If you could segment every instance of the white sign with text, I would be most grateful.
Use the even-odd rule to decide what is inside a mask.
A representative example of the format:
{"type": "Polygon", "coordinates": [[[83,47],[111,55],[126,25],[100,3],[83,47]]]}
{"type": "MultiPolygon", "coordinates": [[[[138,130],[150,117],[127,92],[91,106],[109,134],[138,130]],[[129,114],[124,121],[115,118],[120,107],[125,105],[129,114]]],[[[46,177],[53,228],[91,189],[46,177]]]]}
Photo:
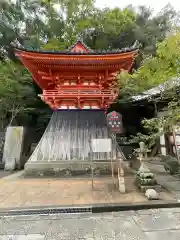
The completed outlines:
{"type": "Polygon", "coordinates": [[[104,153],[102,152],[106,153],[111,152],[112,148],[112,140],[109,138],[105,139],[92,139],[91,143],[92,145],[92,151],[95,153],[104,153]]]}

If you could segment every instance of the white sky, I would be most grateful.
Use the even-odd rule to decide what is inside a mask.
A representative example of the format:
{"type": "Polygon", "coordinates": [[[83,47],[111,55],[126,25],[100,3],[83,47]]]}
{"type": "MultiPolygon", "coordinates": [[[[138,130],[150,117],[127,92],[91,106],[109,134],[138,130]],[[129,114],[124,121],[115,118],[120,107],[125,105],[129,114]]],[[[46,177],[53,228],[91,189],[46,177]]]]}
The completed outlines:
{"type": "Polygon", "coordinates": [[[149,7],[155,11],[156,13],[158,12],[169,3],[178,11],[180,11],[180,0],[96,0],[96,6],[101,8],[106,7],[124,7],[130,4],[134,5],[132,6],[145,5],[149,7]]]}

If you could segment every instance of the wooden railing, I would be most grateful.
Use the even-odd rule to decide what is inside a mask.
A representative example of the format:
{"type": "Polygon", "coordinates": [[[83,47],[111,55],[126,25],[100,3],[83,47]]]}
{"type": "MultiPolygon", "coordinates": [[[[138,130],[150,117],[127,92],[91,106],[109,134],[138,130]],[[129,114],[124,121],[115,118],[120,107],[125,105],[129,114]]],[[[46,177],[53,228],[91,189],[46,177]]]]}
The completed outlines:
{"type": "Polygon", "coordinates": [[[80,96],[78,95],[84,96],[88,95],[88,96],[92,95],[95,96],[93,95],[100,96],[110,96],[112,97],[113,95],[116,96],[116,94],[112,92],[114,91],[108,90],[92,90],[86,89],[88,90],[84,89],[86,90],[44,90],[43,92],[43,96],[49,96],[47,97],[53,96],[51,97],[56,96],[69,95],[73,96],[72,95],[76,96],[74,95],[80,96]]]}

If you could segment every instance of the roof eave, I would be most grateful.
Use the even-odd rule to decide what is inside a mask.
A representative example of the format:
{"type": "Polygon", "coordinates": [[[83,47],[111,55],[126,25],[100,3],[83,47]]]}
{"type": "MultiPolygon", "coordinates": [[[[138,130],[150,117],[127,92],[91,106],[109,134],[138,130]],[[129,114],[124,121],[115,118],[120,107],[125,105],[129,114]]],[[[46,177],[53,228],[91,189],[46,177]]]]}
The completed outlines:
{"type": "Polygon", "coordinates": [[[20,52],[35,53],[40,54],[44,54],[61,55],[68,55],[72,56],[72,55],[76,56],[80,56],[85,55],[83,56],[89,55],[93,56],[102,55],[111,55],[118,54],[129,53],[133,52],[137,54],[139,53],[139,49],[137,48],[133,48],[123,49],[115,51],[100,51],[84,53],[79,53],[63,51],[47,51],[41,50],[39,51],[30,49],[22,48],[17,48],[18,47],[14,48],[14,50],[16,53],[20,52]]]}

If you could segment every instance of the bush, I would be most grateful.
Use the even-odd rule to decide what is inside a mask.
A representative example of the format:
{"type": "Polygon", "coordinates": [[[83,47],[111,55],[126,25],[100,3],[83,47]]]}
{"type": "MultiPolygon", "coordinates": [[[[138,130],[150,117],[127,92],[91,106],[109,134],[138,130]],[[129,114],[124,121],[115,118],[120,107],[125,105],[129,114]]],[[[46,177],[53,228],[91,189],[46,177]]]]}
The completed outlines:
{"type": "Polygon", "coordinates": [[[166,171],[173,175],[179,173],[180,171],[180,165],[176,158],[172,156],[168,155],[164,156],[165,155],[159,155],[159,156],[164,163],[164,167],[166,171]]]}
{"type": "Polygon", "coordinates": [[[167,171],[171,174],[173,175],[179,173],[180,167],[180,165],[177,160],[168,160],[170,161],[166,161],[164,164],[164,167],[166,171],[167,171]]]}
{"type": "Polygon", "coordinates": [[[167,156],[163,155],[158,155],[158,156],[161,160],[161,161],[165,162],[170,161],[176,161],[178,160],[174,157],[170,155],[165,155],[167,156]]]}

